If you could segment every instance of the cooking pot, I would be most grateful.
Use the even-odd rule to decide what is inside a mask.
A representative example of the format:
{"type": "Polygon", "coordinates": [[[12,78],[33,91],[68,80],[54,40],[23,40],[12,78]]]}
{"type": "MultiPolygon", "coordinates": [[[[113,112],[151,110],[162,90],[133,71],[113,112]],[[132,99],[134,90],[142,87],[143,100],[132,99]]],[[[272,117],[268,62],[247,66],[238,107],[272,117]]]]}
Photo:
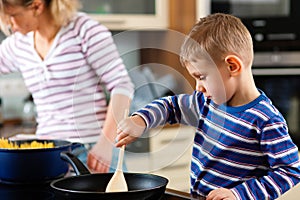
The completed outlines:
{"type": "Polygon", "coordinates": [[[68,141],[60,140],[41,140],[36,139],[32,140],[20,140],[14,141],[19,145],[23,143],[30,143],[34,141],[45,143],[54,142],[54,148],[19,149],[6,149],[0,148],[0,183],[22,184],[33,183],[46,182],[63,177],[68,171],[69,167],[68,163],[64,161],[60,158],[60,153],[64,151],[69,151],[82,145],[83,144],[77,143],[72,143],[68,141]]]}
{"type": "Polygon", "coordinates": [[[62,152],[61,154],[62,158],[70,163],[76,172],[77,176],[65,177],[51,182],[51,188],[53,188],[56,196],[59,199],[82,199],[115,200],[122,200],[126,199],[135,200],[156,200],[161,199],[165,192],[168,179],[157,175],[137,173],[124,173],[125,178],[128,186],[128,191],[124,192],[105,192],[108,183],[113,175],[113,173],[99,173],[91,174],[87,168],[79,161],[77,157],[68,152],[62,152]]]}

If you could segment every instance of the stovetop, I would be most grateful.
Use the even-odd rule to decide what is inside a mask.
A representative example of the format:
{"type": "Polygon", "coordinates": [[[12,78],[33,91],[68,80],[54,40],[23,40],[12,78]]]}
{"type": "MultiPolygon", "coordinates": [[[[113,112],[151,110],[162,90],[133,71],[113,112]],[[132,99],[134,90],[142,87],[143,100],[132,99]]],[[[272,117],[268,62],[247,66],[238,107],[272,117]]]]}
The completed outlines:
{"type": "MultiPolygon", "coordinates": [[[[0,183],[0,199],[3,200],[20,200],[18,199],[26,200],[56,200],[60,199],[56,197],[54,192],[51,188],[49,183],[39,184],[40,185],[34,184],[30,184],[24,185],[20,184],[16,185],[10,184],[6,184],[0,183]]],[[[189,194],[170,189],[167,189],[164,195],[161,199],[157,199],[160,200],[185,200],[196,199],[190,197],[189,194]]],[[[198,198],[197,199],[203,200],[206,198],[198,198]]]]}

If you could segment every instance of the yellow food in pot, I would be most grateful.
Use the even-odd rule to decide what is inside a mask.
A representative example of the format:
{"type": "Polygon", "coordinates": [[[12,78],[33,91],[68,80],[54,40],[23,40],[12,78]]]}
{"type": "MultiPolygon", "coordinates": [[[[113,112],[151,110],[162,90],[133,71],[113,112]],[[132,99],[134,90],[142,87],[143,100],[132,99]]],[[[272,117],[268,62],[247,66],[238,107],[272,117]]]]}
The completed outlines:
{"type": "Polygon", "coordinates": [[[7,139],[2,139],[4,138],[0,139],[0,148],[9,149],[29,149],[46,148],[52,148],[54,147],[54,143],[52,142],[43,142],[33,141],[29,143],[23,143],[19,145],[15,142],[12,142],[7,139]]]}

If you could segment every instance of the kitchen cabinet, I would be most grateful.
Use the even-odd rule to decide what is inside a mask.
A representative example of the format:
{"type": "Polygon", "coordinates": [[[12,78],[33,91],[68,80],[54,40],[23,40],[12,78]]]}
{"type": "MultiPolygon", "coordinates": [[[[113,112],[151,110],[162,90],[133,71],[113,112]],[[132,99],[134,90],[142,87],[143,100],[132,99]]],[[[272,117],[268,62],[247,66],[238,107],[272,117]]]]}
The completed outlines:
{"type": "Polygon", "coordinates": [[[190,166],[192,154],[192,148],[194,135],[195,131],[193,127],[183,126],[181,125],[177,127],[170,127],[159,130],[160,129],[154,129],[150,134],[150,148],[153,155],[153,173],[159,175],[169,178],[169,182],[168,187],[174,189],[186,192],[189,192],[190,184],[190,166]]]}
{"type": "Polygon", "coordinates": [[[94,18],[99,21],[106,26],[111,30],[117,30],[140,29],[164,29],[168,28],[168,0],[104,0],[81,0],[82,7],[81,10],[87,13],[94,18]]]}

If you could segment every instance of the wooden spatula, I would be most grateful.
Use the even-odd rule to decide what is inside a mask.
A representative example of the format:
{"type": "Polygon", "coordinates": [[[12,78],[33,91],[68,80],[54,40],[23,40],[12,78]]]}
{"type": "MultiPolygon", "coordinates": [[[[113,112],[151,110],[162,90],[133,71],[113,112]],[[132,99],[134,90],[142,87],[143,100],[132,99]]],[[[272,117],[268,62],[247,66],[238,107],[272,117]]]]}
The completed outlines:
{"type": "Polygon", "coordinates": [[[114,174],[108,184],[106,188],[106,192],[119,192],[128,191],[127,183],[126,182],[122,169],[123,159],[124,155],[125,145],[123,145],[120,150],[119,152],[119,156],[118,161],[117,168],[114,174]]]}

